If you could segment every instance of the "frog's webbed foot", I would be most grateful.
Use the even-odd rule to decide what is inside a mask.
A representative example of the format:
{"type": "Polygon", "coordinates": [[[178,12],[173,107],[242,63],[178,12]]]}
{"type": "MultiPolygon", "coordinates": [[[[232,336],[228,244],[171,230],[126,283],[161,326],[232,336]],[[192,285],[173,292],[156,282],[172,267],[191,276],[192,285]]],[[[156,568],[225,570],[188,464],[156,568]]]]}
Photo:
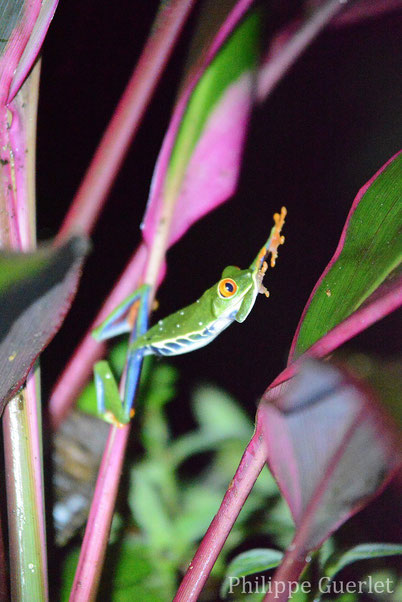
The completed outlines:
{"type": "Polygon", "coordinates": [[[133,407],[135,395],[140,377],[142,361],[144,354],[143,349],[134,349],[133,351],[129,350],[128,354],[126,375],[124,389],[124,400],[122,401],[120,396],[119,389],[108,362],[104,360],[97,362],[94,367],[94,374],[98,411],[99,416],[107,422],[116,426],[121,427],[128,423],[134,415],[135,411],[133,407]]]}
{"type": "MultiPolygon", "coordinates": [[[[260,269],[257,274],[258,290],[259,293],[263,294],[267,297],[269,297],[269,292],[266,287],[262,284],[263,280],[263,279],[268,268],[268,263],[264,260],[262,264],[260,269]]],[[[267,253],[265,253],[264,258],[266,254],[267,253]]],[[[265,247],[264,250],[266,250],[265,247]]]]}
{"type": "Polygon", "coordinates": [[[278,254],[278,247],[285,243],[285,237],[281,235],[281,231],[285,222],[285,218],[287,214],[287,211],[285,207],[281,207],[281,213],[275,213],[273,217],[275,224],[271,237],[270,244],[267,250],[267,254],[271,254],[270,264],[273,269],[275,265],[278,254]]]}
{"type": "Polygon", "coordinates": [[[260,266],[257,276],[257,280],[259,285],[258,292],[268,297],[269,297],[269,292],[262,283],[266,272],[268,268],[267,258],[270,254],[270,265],[272,269],[275,266],[278,255],[278,247],[285,243],[285,237],[281,235],[281,231],[285,222],[285,218],[287,214],[286,207],[281,207],[281,213],[275,213],[273,217],[275,224],[271,232],[268,244],[262,248],[258,256],[257,261],[260,266]]]}
{"type": "Polygon", "coordinates": [[[120,397],[118,386],[107,361],[103,360],[96,363],[94,367],[94,376],[99,416],[107,422],[115,426],[122,427],[130,421],[131,416],[127,415],[120,397]]]}

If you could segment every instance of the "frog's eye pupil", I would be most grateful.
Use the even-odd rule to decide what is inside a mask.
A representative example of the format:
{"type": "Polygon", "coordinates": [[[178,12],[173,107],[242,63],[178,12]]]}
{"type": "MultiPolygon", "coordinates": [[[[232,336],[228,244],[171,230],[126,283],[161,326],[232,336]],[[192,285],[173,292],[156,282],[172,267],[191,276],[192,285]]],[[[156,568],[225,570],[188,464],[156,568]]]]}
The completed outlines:
{"type": "Polygon", "coordinates": [[[230,278],[227,278],[220,281],[218,288],[219,295],[224,298],[228,298],[233,296],[236,292],[238,287],[237,286],[236,282],[230,278]]]}

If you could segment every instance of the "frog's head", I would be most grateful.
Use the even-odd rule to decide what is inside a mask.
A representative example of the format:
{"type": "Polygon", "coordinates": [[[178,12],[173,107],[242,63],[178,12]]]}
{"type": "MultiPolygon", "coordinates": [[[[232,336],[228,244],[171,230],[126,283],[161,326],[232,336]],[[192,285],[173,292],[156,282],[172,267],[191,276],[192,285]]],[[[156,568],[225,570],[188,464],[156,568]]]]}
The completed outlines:
{"type": "Polygon", "coordinates": [[[227,267],[223,272],[220,280],[216,286],[213,302],[213,312],[216,317],[229,317],[239,322],[243,322],[250,312],[259,293],[265,294],[268,298],[269,294],[263,283],[263,279],[268,266],[267,259],[270,254],[270,265],[274,268],[278,246],[284,243],[284,238],[280,233],[285,220],[286,209],[282,207],[281,213],[274,215],[275,224],[267,241],[248,269],[243,270],[234,266],[227,267]]]}
{"type": "Polygon", "coordinates": [[[251,268],[243,270],[234,266],[228,266],[223,272],[220,280],[215,286],[215,292],[213,300],[213,312],[216,318],[223,317],[231,318],[241,322],[248,316],[255,302],[258,292],[265,293],[266,291],[262,284],[263,275],[260,270],[251,268]]]}

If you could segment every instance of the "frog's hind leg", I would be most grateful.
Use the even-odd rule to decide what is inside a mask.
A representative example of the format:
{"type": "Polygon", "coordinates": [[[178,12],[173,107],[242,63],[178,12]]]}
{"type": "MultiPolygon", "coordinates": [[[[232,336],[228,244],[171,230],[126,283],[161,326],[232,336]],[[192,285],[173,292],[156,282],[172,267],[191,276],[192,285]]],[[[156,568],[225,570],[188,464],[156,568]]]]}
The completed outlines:
{"type": "Polygon", "coordinates": [[[94,377],[97,401],[97,406],[99,417],[113,425],[121,427],[129,421],[126,416],[120,396],[118,386],[110,367],[107,361],[103,360],[96,363],[94,367],[94,377]]]}
{"type": "Polygon", "coordinates": [[[135,414],[134,406],[135,397],[140,378],[142,363],[145,352],[145,348],[136,346],[136,340],[147,331],[148,327],[149,291],[150,289],[148,286],[142,294],[141,302],[138,309],[138,314],[133,328],[131,332],[126,361],[127,370],[126,371],[124,395],[124,409],[129,420],[135,414]]]}
{"type": "Polygon", "coordinates": [[[137,302],[142,303],[145,296],[147,297],[150,289],[149,285],[143,285],[124,300],[92,333],[92,336],[98,341],[102,341],[131,331],[133,326],[133,316],[132,311],[133,307],[137,302]]]}
{"type": "Polygon", "coordinates": [[[128,419],[131,419],[135,413],[134,404],[136,393],[140,379],[142,364],[144,353],[144,349],[136,349],[135,351],[129,352],[127,360],[127,369],[125,381],[124,398],[123,404],[125,413],[128,419]]]}
{"type": "MultiPolygon", "coordinates": [[[[122,402],[119,392],[119,389],[107,361],[97,362],[94,368],[95,382],[99,415],[106,421],[120,427],[128,423],[134,414],[133,406],[141,371],[142,361],[145,349],[136,347],[136,339],[142,335],[147,330],[149,297],[150,286],[144,286],[124,301],[113,313],[97,330],[97,339],[101,340],[109,338],[127,330],[120,329],[119,322],[127,313],[135,302],[140,300],[137,318],[134,325],[130,327],[131,332],[126,359],[126,368],[124,388],[124,398],[122,402]]],[[[129,316],[124,320],[129,321],[129,316]]]]}

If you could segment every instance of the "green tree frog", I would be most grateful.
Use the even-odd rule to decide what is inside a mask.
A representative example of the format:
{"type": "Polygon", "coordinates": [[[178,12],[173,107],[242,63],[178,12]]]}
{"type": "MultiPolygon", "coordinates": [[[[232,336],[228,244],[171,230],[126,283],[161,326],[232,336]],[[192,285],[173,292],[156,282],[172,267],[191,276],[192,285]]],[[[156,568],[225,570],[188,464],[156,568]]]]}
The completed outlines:
{"type": "Polygon", "coordinates": [[[282,207],[280,214],[274,214],[274,225],[267,241],[249,267],[243,270],[237,267],[229,266],[224,269],[220,280],[204,292],[202,296],[193,303],[160,320],[146,331],[147,309],[149,287],[145,284],[127,298],[100,326],[93,331],[93,335],[99,342],[126,332],[131,332],[128,348],[127,366],[124,390],[124,401],[121,400],[116,382],[106,361],[97,362],[94,369],[99,414],[107,421],[120,426],[126,424],[133,415],[133,402],[140,374],[142,359],[145,355],[171,356],[190,352],[205,346],[213,340],[234,321],[243,322],[249,314],[259,293],[270,295],[262,282],[268,266],[267,260],[270,255],[270,266],[274,267],[280,245],[284,243],[284,238],[281,234],[286,215],[286,208],[282,207]],[[140,300],[136,325],[133,330],[130,311],[133,305],[140,300]]]}

